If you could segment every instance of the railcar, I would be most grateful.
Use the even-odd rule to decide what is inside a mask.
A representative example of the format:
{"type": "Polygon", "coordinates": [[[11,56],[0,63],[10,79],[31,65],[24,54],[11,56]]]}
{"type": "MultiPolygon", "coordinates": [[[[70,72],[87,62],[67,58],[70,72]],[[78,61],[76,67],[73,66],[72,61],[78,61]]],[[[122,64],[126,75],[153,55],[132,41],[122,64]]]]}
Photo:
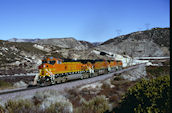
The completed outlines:
{"type": "Polygon", "coordinates": [[[117,70],[122,69],[122,63],[121,61],[111,60],[101,60],[103,59],[95,60],[80,60],[62,59],[51,57],[47,57],[49,58],[45,58],[42,60],[42,64],[38,67],[39,71],[39,73],[35,78],[34,83],[36,80],[36,84],[40,84],[47,85],[59,83],[68,81],[69,80],[69,76],[71,76],[75,74],[81,74],[80,80],[81,79],[82,79],[100,75],[103,74],[109,73],[117,70]]]}

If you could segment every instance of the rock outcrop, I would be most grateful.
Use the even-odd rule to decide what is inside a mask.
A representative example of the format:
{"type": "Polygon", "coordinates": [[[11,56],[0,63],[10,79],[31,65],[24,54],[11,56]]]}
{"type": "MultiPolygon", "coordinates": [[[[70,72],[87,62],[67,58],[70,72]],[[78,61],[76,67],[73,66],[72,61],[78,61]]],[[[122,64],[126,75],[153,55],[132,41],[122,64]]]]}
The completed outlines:
{"type": "Polygon", "coordinates": [[[170,39],[169,37],[170,31],[169,33],[169,28],[152,28],[154,29],[144,31],[140,31],[136,32],[126,35],[119,36],[109,40],[103,43],[99,46],[96,48],[100,50],[105,50],[107,51],[116,53],[121,54],[126,54],[132,57],[147,56],[169,56],[169,43],[170,39]]]}

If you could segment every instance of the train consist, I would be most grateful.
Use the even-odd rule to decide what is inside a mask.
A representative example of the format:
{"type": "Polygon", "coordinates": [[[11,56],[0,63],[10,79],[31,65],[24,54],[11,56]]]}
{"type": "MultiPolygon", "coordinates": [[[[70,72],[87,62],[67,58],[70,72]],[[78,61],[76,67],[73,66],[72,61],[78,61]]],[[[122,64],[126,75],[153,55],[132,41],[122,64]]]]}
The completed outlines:
{"type": "Polygon", "coordinates": [[[42,64],[38,67],[39,69],[39,73],[36,77],[35,75],[34,84],[45,85],[47,85],[59,83],[68,81],[70,76],[72,76],[76,74],[81,74],[80,79],[82,79],[97,76],[104,74],[105,74],[118,70],[122,69],[122,63],[121,61],[113,60],[105,60],[99,59],[101,60],[75,60],[65,59],[63,60],[58,58],[50,57],[49,58],[45,58],[42,60],[42,64]]]}

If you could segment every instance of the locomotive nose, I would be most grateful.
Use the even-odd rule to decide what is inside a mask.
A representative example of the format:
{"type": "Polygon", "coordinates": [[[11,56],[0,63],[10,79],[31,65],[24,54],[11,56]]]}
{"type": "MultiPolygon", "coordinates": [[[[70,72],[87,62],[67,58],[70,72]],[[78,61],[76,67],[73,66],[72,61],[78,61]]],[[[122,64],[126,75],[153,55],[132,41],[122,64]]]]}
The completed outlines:
{"type": "Polygon", "coordinates": [[[45,77],[45,76],[49,76],[48,69],[49,71],[49,67],[48,64],[43,64],[39,66],[38,65],[40,76],[45,77]]]}
{"type": "Polygon", "coordinates": [[[43,65],[38,66],[38,69],[43,69],[49,66],[45,64],[41,64],[43,65]]]}
{"type": "Polygon", "coordinates": [[[39,67],[38,65],[38,69],[43,69],[43,65],[40,65],[39,67]]]}

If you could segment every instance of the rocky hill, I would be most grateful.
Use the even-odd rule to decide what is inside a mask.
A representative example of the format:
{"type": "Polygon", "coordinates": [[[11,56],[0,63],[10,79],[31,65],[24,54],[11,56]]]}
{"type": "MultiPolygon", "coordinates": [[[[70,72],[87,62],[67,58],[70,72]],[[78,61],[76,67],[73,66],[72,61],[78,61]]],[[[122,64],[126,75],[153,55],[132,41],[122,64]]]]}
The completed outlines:
{"type": "MultiPolygon", "coordinates": [[[[104,56],[99,56],[92,52],[92,49],[85,50],[86,48],[92,48],[93,46],[89,42],[86,42],[86,41],[78,41],[76,43],[73,43],[73,41],[74,39],[71,39],[72,41],[71,42],[69,41],[70,39],[66,39],[68,42],[65,42],[66,44],[70,42],[68,48],[65,48],[66,46],[65,47],[60,47],[54,44],[54,41],[53,44],[48,42],[48,43],[43,43],[45,40],[42,40],[36,43],[36,42],[10,42],[10,41],[0,40],[0,76],[1,74],[30,73],[30,72],[37,72],[39,70],[37,68],[41,64],[41,60],[43,57],[49,57],[50,56],[63,59],[70,58],[70,59],[100,59],[100,58],[106,58],[104,56]],[[78,50],[77,48],[74,48],[78,46],[75,46],[75,44],[81,44],[82,46],[80,46],[81,47],[83,46],[84,47],[84,50],[78,50]],[[73,48],[69,48],[71,45],[73,48]]],[[[49,41],[53,41],[56,40],[55,38],[54,40],[51,39],[49,41]]],[[[63,39],[60,39],[60,40],[63,40],[63,39]]]]}
{"type": "Polygon", "coordinates": [[[54,38],[42,39],[36,38],[38,39],[28,39],[30,38],[26,39],[23,39],[13,38],[6,41],[15,42],[28,42],[37,43],[42,45],[43,44],[56,46],[60,46],[58,47],[69,49],[69,48],[71,49],[82,50],[94,47],[98,45],[100,43],[91,43],[87,41],[83,41],[77,40],[76,39],[72,37],[67,37],[69,38],[54,38]]]}
{"type": "Polygon", "coordinates": [[[132,57],[147,56],[168,56],[169,54],[169,40],[170,42],[169,33],[169,28],[154,28],[154,29],[143,31],[136,32],[126,35],[119,36],[109,40],[101,44],[102,43],[96,43],[96,44],[85,41],[79,41],[73,38],[62,38],[40,39],[31,39],[27,39],[23,40],[15,39],[17,41],[11,41],[13,40],[8,41],[0,40],[0,74],[5,73],[10,74],[8,73],[25,72],[31,72],[38,71],[37,67],[41,63],[41,59],[44,57],[51,56],[60,58],[81,59],[110,59],[109,57],[100,55],[100,54],[95,51],[96,50],[102,51],[105,52],[110,52],[120,54],[124,54],[128,55],[132,57]],[[6,72],[2,72],[3,70],[7,70],[6,72]]]}
{"type": "Polygon", "coordinates": [[[91,43],[87,41],[79,41],[80,43],[86,47],[88,48],[86,49],[91,48],[95,47],[94,43],[91,43]]]}
{"type": "Polygon", "coordinates": [[[46,44],[51,45],[58,46],[62,48],[68,49],[83,50],[88,49],[91,44],[90,42],[88,45],[88,42],[79,41],[71,37],[67,38],[52,38],[39,40],[35,43],[42,44],[46,44]]]}
{"type": "Polygon", "coordinates": [[[57,46],[55,46],[39,45],[35,43],[27,42],[12,42],[0,40],[0,74],[3,73],[2,70],[8,70],[7,73],[10,73],[10,71],[13,71],[17,73],[17,71],[21,71],[23,70],[25,72],[30,72],[37,71],[37,66],[41,63],[41,59],[44,57],[49,56],[58,56],[59,58],[63,58],[59,53],[55,52],[53,53],[54,49],[55,50],[61,49],[57,46]]]}
{"type": "Polygon", "coordinates": [[[144,31],[140,31],[125,35],[113,38],[103,43],[99,46],[96,48],[100,50],[105,50],[111,52],[121,54],[126,54],[133,57],[146,56],[169,56],[169,45],[170,39],[169,37],[170,33],[169,28],[152,28],[154,29],[144,31]]]}

